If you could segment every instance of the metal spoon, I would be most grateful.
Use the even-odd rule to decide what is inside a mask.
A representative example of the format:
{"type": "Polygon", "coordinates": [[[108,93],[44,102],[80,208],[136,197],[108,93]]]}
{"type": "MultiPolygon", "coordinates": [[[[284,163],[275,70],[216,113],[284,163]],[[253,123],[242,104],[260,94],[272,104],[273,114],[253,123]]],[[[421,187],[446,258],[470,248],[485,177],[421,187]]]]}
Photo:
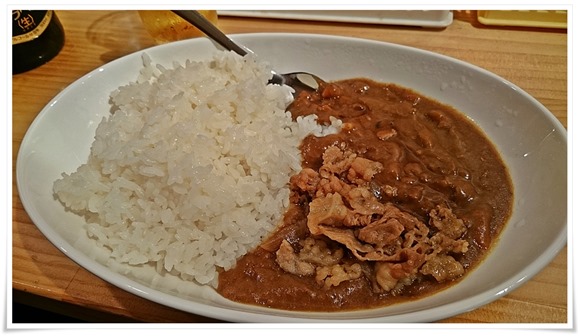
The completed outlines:
{"type": "MultiPolygon", "coordinates": [[[[197,11],[193,10],[174,10],[173,12],[196,27],[210,38],[226,49],[237,53],[242,56],[253,52],[249,49],[237,44],[228,37],[218,28],[197,11]]],[[[294,95],[301,91],[308,90],[310,91],[318,89],[320,85],[326,82],[314,74],[303,72],[296,72],[284,74],[279,74],[273,71],[273,76],[268,82],[272,84],[285,85],[292,87],[295,91],[294,95]]]]}

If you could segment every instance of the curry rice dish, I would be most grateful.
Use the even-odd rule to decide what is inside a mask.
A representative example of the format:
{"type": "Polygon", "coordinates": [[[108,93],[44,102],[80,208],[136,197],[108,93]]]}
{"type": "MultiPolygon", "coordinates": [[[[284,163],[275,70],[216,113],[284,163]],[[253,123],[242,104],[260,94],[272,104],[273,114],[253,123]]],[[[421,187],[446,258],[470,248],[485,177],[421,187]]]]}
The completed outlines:
{"type": "Polygon", "coordinates": [[[144,67],[136,80],[111,92],[111,113],[98,125],[87,161],[54,183],[54,194],[67,210],[85,218],[85,233],[118,262],[132,266],[152,266],[157,273],[215,287],[222,296],[238,302],[290,310],[327,311],[371,308],[424,297],[463,279],[489,252],[511,213],[513,192],[509,174],[493,145],[477,127],[457,111],[406,88],[359,78],[328,83],[313,93],[302,92],[292,102],[289,88],[266,84],[272,72],[268,64],[227,52],[217,52],[212,58],[166,68],[152,64],[145,55],[144,67]]]}

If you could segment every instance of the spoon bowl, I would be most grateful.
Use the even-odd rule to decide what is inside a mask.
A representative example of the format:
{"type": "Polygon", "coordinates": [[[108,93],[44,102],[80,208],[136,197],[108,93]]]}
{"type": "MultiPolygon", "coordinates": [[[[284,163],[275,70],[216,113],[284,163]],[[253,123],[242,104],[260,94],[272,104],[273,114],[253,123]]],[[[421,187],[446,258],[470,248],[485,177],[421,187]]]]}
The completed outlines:
{"type": "MultiPolygon", "coordinates": [[[[249,48],[240,45],[236,43],[228,37],[217,27],[210,21],[196,10],[174,10],[173,12],[200,30],[208,37],[220,45],[227,50],[235,52],[242,56],[253,53],[249,48]]],[[[308,90],[313,91],[318,89],[325,81],[319,77],[313,74],[305,72],[296,72],[281,74],[272,71],[272,77],[269,81],[270,84],[282,85],[286,85],[294,89],[294,96],[302,91],[308,90]]]]}

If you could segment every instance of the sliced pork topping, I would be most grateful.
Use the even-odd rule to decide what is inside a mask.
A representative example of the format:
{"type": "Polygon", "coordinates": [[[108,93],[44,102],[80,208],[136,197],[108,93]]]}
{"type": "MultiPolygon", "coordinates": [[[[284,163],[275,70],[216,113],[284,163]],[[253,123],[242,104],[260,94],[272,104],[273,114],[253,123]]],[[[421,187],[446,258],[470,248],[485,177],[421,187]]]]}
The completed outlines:
{"type": "Polygon", "coordinates": [[[342,282],[359,278],[362,273],[359,263],[340,261],[343,256],[350,255],[360,262],[373,263],[375,287],[378,291],[391,291],[412,283],[418,275],[431,276],[438,281],[445,281],[463,275],[463,266],[451,255],[467,252],[468,242],[461,239],[467,229],[464,223],[445,205],[439,204],[428,213],[428,220],[423,220],[410,213],[401,210],[394,204],[378,198],[373,178],[382,171],[383,167],[380,163],[361,157],[341,145],[331,146],[323,153],[323,163],[318,172],[307,167],[291,180],[293,191],[310,199],[307,226],[311,236],[297,253],[287,241],[283,241],[277,253],[277,262],[287,272],[302,276],[316,274],[316,280],[326,287],[335,286],[342,282]],[[326,245],[325,240],[333,241],[340,247],[332,252],[326,245]],[[322,255],[328,262],[318,260],[322,255]]]}
{"type": "Polygon", "coordinates": [[[449,208],[442,207],[439,204],[436,208],[431,210],[430,215],[430,224],[440,230],[444,234],[448,236],[453,239],[456,239],[462,236],[466,231],[466,227],[461,219],[458,219],[449,208]]]}
{"type": "Polygon", "coordinates": [[[321,284],[328,288],[332,286],[338,286],[341,282],[346,281],[357,279],[362,276],[362,268],[360,264],[356,263],[354,264],[337,264],[330,266],[324,266],[317,269],[316,277],[316,281],[321,284]]]}
{"type": "Polygon", "coordinates": [[[430,275],[434,277],[438,282],[442,282],[447,280],[451,280],[463,275],[464,271],[463,266],[452,257],[448,255],[437,255],[431,259],[426,262],[421,268],[421,273],[425,275],[430,275]]]}

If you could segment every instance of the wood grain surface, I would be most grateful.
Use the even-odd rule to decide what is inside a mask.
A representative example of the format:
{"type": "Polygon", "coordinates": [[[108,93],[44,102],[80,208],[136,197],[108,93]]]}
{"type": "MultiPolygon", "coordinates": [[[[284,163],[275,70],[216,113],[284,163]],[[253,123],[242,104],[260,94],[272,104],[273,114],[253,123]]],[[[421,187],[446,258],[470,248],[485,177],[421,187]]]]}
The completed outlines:
{"type": "MultiPolygon", "coordinates": [[[[481,25],[477,22],[474,11],[454,11],[454,20],[450,26],[441,29],[363,24],[229,17],[219,17],[219,25],[227,34],[261,32],[303,32],[357,37],[396,43],[441,53],[479,66],[511,81],[529,93],[549,109],[563,125],[567,127],[567,31],[553,29],[494,27],[481,25]]],[[[146,322],[220,322],[208,318],[187,313],[160,305],[131,294],[100,279],[79,266],[51,244],[34,225],[24,209],[19,197],[14,173],[12,195],[12,286],[16,299],[25,297],[26,303],[73,315],[83,310],[86,316],[107,316],[98,322],[112,322],[115,318],[146,322]]],[[[66,43],[60,54],[46,65],[26,73],[12,76],[13,101],[13,174],[19,148],[26,131],[39,112],[55,95],[84,74],[110,61],[156,44],[144,29],[136,11],[62,11],[56,11],[66,31],[66,43]]],[[[440,321],[442,323],[564,323],[568,322],[567,249],[565,247],[543,271],[519,288],[498,300],[472,311],[440,321]]]]}

